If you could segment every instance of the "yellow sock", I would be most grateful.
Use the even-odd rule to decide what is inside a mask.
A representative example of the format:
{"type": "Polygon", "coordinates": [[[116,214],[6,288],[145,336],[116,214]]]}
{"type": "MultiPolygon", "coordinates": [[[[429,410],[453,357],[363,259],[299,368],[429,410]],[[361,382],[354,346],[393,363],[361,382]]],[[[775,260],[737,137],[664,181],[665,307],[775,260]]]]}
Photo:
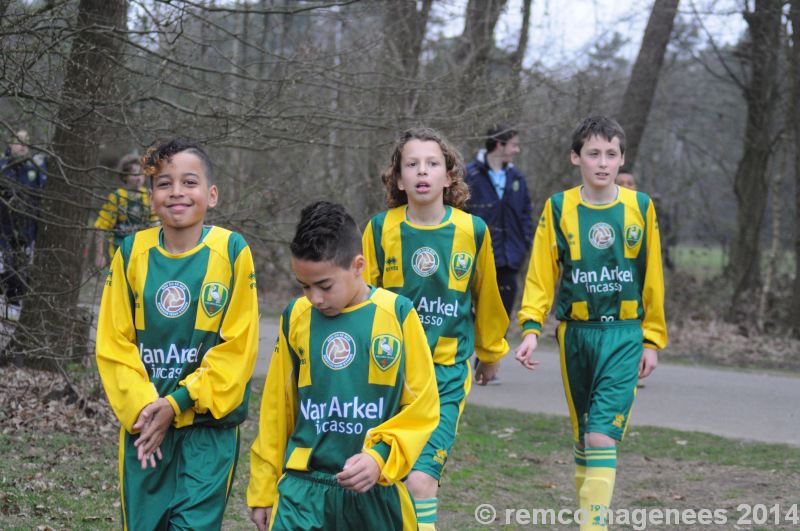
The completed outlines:
{"type": "Polygon", "coordinates": [[[583,523],[580,530],[603,531],[607,530],[607,514],[612,498],[616,473],[616,447],[607,447],[605,448],[589,448],[585,449],[586,459],[586,465],[585,478],[579,492],[580,507],[583,514],[583,523]]]}
{"type": "Polygon", "coordinates": [[[421,531],[436,531],[436,528],[434,523],[418,523],[418,530],[421,531]]]}
{"type": "Polygon", "coordinates": [[[579,501],[580,498],[580,491],[583,485],[586,475],[586,458],[584,449],[575,446],[574,449],[575,471],[575,478],[576,496],[579,501]]]}

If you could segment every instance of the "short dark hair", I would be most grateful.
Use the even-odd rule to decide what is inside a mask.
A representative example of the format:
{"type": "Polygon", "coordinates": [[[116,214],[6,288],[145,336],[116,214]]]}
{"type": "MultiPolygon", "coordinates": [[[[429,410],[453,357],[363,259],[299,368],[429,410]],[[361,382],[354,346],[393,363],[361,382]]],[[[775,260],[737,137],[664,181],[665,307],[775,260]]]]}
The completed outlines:
{"type": "Polygon", "coordinates": [[[611,142],[615,136],[619,138],[619,142],[621,154],[625,153],[625,132],[619,123],[612,118],[598,115],[584,118],[574,130],[572,136],[572,151],[579,155],[584,143],[593,136],[600,136],[611,142]]]}
{"type": "Polygon", "coordinates": [[[362,245],[361,234],[355,222],[342,205],[325,201],[318,201],[303,208],[291,246],[292,256],[298,259],[315,262],[333,261],[337,265],[345,269],[349,268],[354,258],[362,252],[362,245]]]}
{"type": "Polygon", "coordinates": [[[511,140],[513,137],[518,135],[518,132],[510,126],[506,124],[496,124],[487,131],[485,145],[487,153],[491,153],[496,148],[497,144],[504,144],[511,140]]]}
{"type": "Polygon", "coordinates": [[[152,186],[152,179],[159,170],[162,164],[169,161],[176,153],[187,152],[194,154],[202,161],[205,168],[207,181],[209,185],[214,184],[213,165],[208,155],[199,142],[187,138],[179,137],[159,139],[146,151],[141,160],[141,166],[143,172],[148,178],[152,186]]]}

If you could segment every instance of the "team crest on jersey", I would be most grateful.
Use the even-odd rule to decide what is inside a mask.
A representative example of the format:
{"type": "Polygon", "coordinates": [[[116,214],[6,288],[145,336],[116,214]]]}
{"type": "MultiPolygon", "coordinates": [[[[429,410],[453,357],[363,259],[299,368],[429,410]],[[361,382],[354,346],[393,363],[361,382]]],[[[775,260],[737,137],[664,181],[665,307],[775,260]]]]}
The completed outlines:
{"type": "Polygon", "coordinates": [[[435,273],[438,269],[440,261],[438,254],[431,247],[423,247],[416,250],[412,257],[412,268],[416,274],[422,277],[428,277],[435,273]]]}
{"type": "Polygon", "coordinates": [[[589,240],[592,246],[598,249],[606,249],[613,245],[615,238],[615,231],[609,224],[602,222],[598,222],[591,227],[589,233],[589,240]]]}
{"type": "Polygon", "coordinates": [[[458,252],[453,254],[451,261],[451,268],[456,279],[459,280],[463,279],[471,270],[473,259],[471,255],[465,252],[458,252]]]}
{"type": "Polygon", "coordinates": [[[628,248],[633,248],[637,246],[641,240],[643,232],[643,228],[641,226],[634,224],[625,227],[625,243],[628,248]]]}
{"type": "Polygon", "coordinates": [[[381,370],[386,371],[396,363],[400,356],[400,340],[392,335],[384,334],[375,337],[372,342],[371,355],[376,364],[381,370]]]}
{"type": "Polygon", "coordinates": [[[203,285],[201,289],[201,305],[205,313],[210,317],[217,315],[225,306],[228,300],[228,296],[229,292],[227,287],[220,283],[216,282],[210,282],[203,285]]]}
{"type": "Polygon", "coordinates": [[[156,307],[163,316],[171,318],[175,318],[184,314],[189,307],[191,300],[191,295],[187,286],[183,282],[173,280],[164,283],[158,290],[156,296],[156,307]]]}
{"type": "Polygon", "coordinates": [[[322,360],[328,367],[334,370],[338,370],[348,367],[355,357],[356,351],[356,346],[352,337],[348,334],[344,332],[335,332],[327,337],[323,343],[322,348],[322,360]]]}
{"type": "Polygon", "coordinates": [[[36,179],[38,174],[39,173],[35,170],[32,169],[27,171],[27,177],[30,182],[34,182],[36,179]]]}

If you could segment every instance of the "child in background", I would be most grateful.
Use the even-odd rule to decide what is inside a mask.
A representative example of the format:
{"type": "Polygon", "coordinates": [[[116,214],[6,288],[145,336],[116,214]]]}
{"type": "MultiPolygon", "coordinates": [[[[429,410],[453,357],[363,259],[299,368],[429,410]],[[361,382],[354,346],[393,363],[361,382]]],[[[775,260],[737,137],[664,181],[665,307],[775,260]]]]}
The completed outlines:
{"type": "Polygon", "coordinates": [[[366,262],[361,251],[361,234],[343,206],[322,201],[304,207],[291,248],[293,270],[306,295],[289,303],[281,316],[278,341],[273,352],[262,401],[259,433],[251,449],[251,476],[246,496],[258,531],[309,529],[417,529],[413,505],[402,482],[440,418],[431,356],[416,312],[408,299],[385,290],[368,286],[361,277],[366,262]]]}
{"type": "Polygon", "coordinates": [[[255,365],[258,342],[258,307],[254,269],[250,248],[240,234],[214,226],[204,226],[206,211],[216,205],[218,193],[209,156],[198,144],[184,139],[170,139],[148,149],[142,164],[151,184],[152,204],[162,224],[125,238],[113,258],[102,298],[98,322],[96,355],[99,372],[110,403],[121,424],[119,462],[123,528],[133,530],[176,529],[220,529],[238,458],[240,423],[246,419],[250,380],[255,365]]]}
{"type": "Polygon", "coordinates": [[[440,422],[408,477],[406,484],[414,497],[420,529],[435,529],[438,486],[447,457],[455,441],[459,419],[471,386],[470,356],[475,352],[479,360],[475,376],[477,384],[485,385],[497,372],[497,363],[509,350],[504,336],[509,323],[499,292],[489,231],[482,220],[461,210],[469,196],[460,154],[436,131],[426,128],[406,130],[397,143],[390,162],[382,176],[390,209],[372,218],[364,231],[363,244],[367,263],[363,276],[369,283],[403,295],[413,301],[424,327],[433,359],[440,399],[440,422]]]}
{"type": "Polygon", "coordinates": [[[94,226],[98,230],[95,240],[95,264],[98,269],[102,269],[113,258],[114,254],[124,238],[138,231],[153,225],[157,222],[157,215],[151,208],[149,194],[145,186],[145,177],[141,168],[141,163],[138,156],[129,153],[120,160],[118,169],[120,178],[124,185],[109,195],[107,201],[100,210],[94,226]]]}

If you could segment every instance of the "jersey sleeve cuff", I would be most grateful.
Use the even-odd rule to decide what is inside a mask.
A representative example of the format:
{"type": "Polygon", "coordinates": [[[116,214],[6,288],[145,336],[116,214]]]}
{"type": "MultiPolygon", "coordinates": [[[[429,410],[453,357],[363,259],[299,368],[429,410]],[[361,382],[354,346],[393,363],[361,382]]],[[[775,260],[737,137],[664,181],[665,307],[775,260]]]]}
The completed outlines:
{"type": "Polygon", "coordinates": [[[650,348],[656,350],[660,350],[658,346],[651,342],[645,341],[643,344],[643,348],[650,348]]]}
{"type": "Polygon", "coordinates": [[[531,320],[523,323],[522,328],[522,335],[523,337],[529,334],[533,333],[537,335],[540,335],[542,327],[540,323],[531,320]]]}
{"type": "Polygon", "coordinates": [[[166,397],[172,406],[176,416],[180,414],[194,405],[194,402],[191,397],[187,388],[185,387],[178,387],[180,388],[166,397]]]}

